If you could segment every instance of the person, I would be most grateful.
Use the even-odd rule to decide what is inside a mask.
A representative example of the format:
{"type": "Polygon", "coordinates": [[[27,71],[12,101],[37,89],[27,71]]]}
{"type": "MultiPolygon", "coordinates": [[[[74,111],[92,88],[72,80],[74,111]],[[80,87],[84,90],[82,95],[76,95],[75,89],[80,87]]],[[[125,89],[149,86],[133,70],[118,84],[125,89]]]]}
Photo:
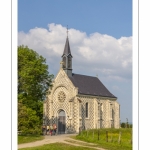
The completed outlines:
{"type": "Polygon", "coordinates": [[[49,126],[47,124],[47,132],[49,132],[49,126]]]}
{"type": "Polygon", "coordinates": [[[56,135],[56,132],[57,128],[56,124],[53,124],[54,135],[56,135]]]}
{"type": "Polygon", "coordinates": [[[50,124],[50,134],[52,137],[53,128],[52,124],[51,126],[50,124]]]}
{"type": "Polygon", "coordinates": [[[42,127],[42,132],[44,136],[45,134],[46,128],[44,124],[42,127]]]}

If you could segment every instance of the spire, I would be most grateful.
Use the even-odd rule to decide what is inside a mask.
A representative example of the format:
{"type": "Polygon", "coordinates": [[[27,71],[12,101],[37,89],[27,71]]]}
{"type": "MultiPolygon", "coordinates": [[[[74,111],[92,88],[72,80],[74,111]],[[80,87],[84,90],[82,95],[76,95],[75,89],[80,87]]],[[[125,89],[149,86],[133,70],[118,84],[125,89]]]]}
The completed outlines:
{"type": "Polygon", "coordinates": [[[68,36],[68,31],[69,33],[68,28],[68,24],[67,26],[67,32],[66,30],[67,34],[67,38],[68,36]]]}
{"type": "Polygon", "coordinates": [[[68,56],[70,54],[72,56],[71,54],[69,42],[68,36],[67,36],[64,50],[62,57],[65,55],[68,56]]]}
{"type": "Polygon", "coordinates": [[[70,49],[69,41],[68,36],[68,31],[69,33],[68,28],[68,24],[67,26],[67,30],[66,33],[67,31],[67,36],[64,50],[62,57],[65,55],[68,56],[70,53],[71,57],[72,57],[70,49]]]}
{"type": "Polygon", "coordinates": [[[65,71],[68,76],[72,76],[72,57],[69,43],[68,34],[69,30],[68,32],[68,25],[67,28],[67,36],[65,45],[64,50],[62,57],[63,66],[63,70],[65,70],[65,71]]]}

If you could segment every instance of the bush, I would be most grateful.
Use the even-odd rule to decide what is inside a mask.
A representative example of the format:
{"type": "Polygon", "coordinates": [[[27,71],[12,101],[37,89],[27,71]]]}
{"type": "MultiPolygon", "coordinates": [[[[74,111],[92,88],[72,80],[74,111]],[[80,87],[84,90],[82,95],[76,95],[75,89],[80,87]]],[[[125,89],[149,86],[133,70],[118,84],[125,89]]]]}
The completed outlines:
{"type": "Polygon", "coordinates": [[[41,134],[40,118],[36,115],[36,111],[32,110],[32,109],[27,107],[20,102],[19,104],[18,102],[18,131],[22,131],[21,132],[22,135],[31,134],[41,134]]]}

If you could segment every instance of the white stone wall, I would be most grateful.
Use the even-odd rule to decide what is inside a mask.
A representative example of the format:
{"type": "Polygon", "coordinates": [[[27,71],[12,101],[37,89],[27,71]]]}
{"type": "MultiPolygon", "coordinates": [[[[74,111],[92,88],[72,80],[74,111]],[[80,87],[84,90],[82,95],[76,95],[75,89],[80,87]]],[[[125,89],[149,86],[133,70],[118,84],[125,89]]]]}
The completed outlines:
{"type": "Polygon", "coordinates": [[[95,128],[95,111],[94,106],[95,108],[93,98],[86,96],[78,96],[78,97],[81,101],[81,120],[82,124],[81,122],[82,126],[83,126],[87,129],[91,128],[95,128]],[[86,110],[85,112],[86,106],[85,107],[86,103],[88,103],[88,118],[86,118],[86,110]]]}

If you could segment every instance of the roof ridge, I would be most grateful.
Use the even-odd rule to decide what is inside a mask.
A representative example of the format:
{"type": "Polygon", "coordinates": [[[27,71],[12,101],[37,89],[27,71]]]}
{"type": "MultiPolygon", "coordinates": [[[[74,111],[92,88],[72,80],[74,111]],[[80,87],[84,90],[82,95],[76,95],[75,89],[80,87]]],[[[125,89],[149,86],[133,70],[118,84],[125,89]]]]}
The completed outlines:
{"type": "Polygon", "coordinates": [[[90,77],[97,78],[97,77],[86,75],[81,74],[71,73],[74,75],[78,75],[90,77]]]}

